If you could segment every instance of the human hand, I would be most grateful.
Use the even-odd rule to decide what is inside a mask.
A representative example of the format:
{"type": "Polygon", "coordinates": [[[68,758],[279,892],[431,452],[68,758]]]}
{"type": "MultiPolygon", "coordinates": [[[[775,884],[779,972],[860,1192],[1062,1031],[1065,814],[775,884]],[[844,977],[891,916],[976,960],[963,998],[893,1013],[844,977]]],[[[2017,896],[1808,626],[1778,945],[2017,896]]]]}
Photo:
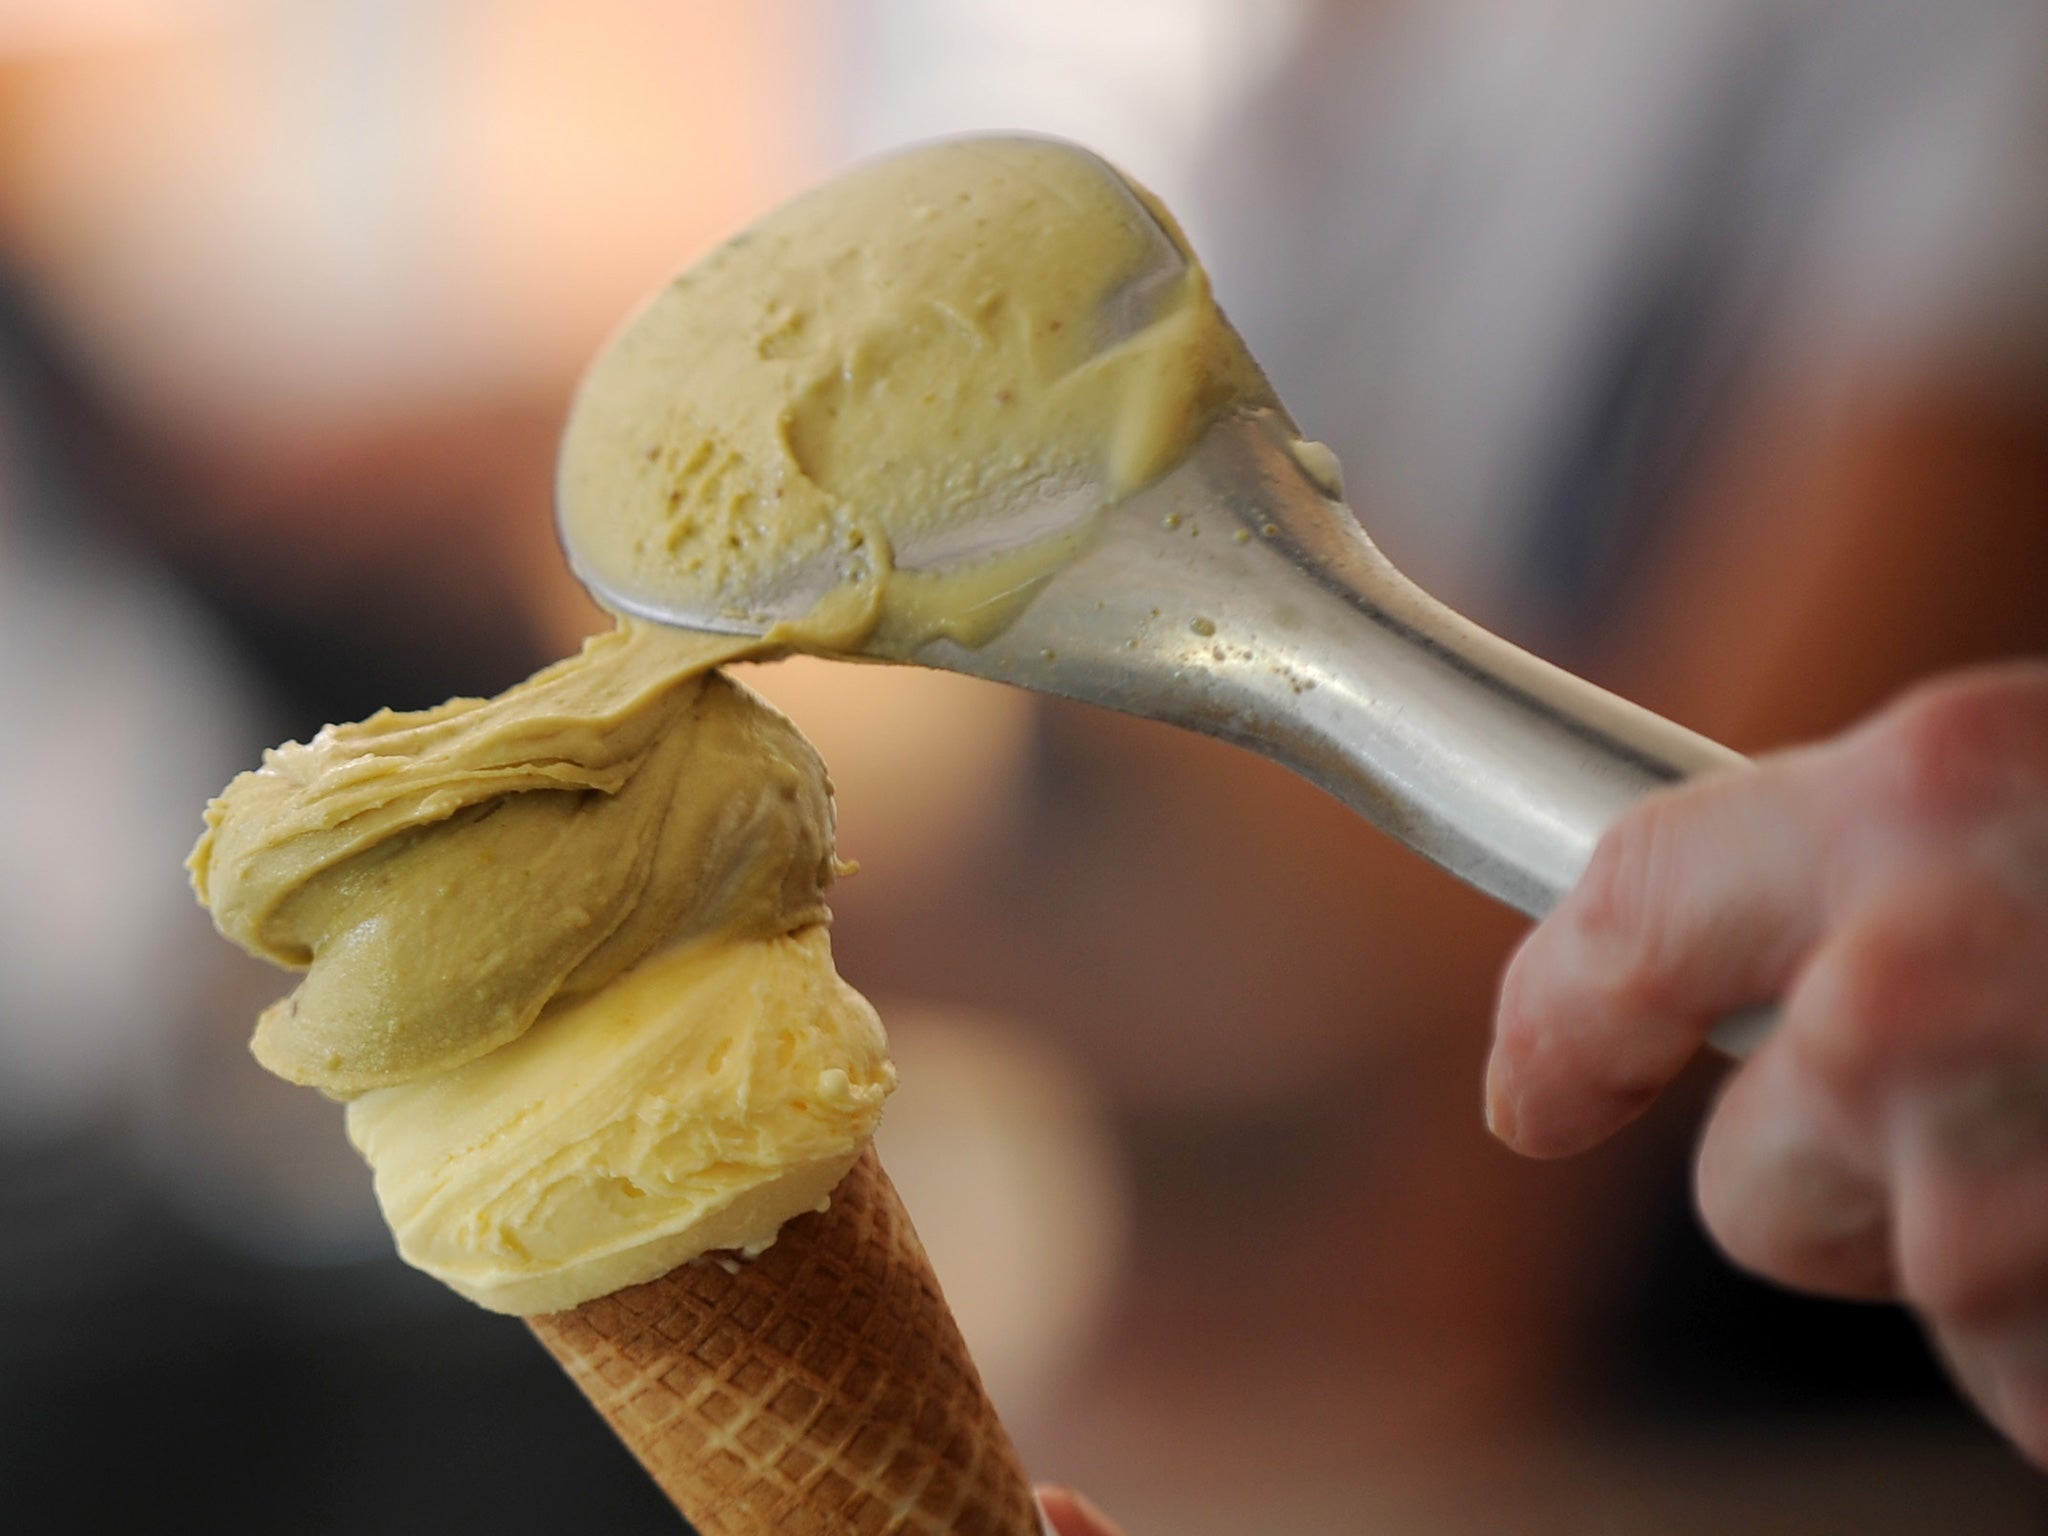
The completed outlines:
{"type": "Polygon", "coordinates": [[[1070,1490],[1042,1486],[1038,1491],[1040,1503],[1056,1536],[1123,1536],[1121,1529],[1107,1518],[1086,1498],[1070,1490]]]}
{"type": "Polygon", "coordinates": [[[1701,1138],[1695,1185],[1704,1222],[1734,1261],[1795,1288],[1843,1297],[1899,1300],[1920,1316],[1964,1388],[2033,1462],[2048,1468],[2048,666],[2028,664],[1957,675],[1915,692],[1846,736],[1660,794],[1632,810],[1603,838],[1582,881],[1524,943],[1504,980],[1487,1083],[1488,1118],[1501,1139],[1531,1156],[1564,1156],[1592,1146],[1638,1115],[1685,1065],[1721,1014],[1762,1000],[1783,1000],[1778,1030],[1728,1081],[1701,1138]]]}

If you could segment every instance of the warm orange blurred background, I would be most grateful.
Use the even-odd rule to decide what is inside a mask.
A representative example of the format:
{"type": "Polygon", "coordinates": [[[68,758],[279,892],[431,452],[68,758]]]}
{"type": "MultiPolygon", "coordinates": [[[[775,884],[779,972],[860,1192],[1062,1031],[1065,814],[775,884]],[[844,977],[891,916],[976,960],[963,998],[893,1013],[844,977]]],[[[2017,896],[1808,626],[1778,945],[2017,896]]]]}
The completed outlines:
{"type": "MultiPolygon", "coordinates": [[[[433,0],[11,0],[0,12],[0,1524],[21,1530],[642,1531],[676,1523],[522,1329],[469,1308],[395,1262],[333,1107],[263,1077],[240,1042],[281,981],[216,941],[179,872],[204,799],[272,742],[344,718],[504,687],[603,622],[561,567],[548,516],[554,433],[579,368],[638,299],[725,234],[850,159],[946,131],[1027,127],[1089,142],[1167,198],[1298,418],[1339,450],[1361,518],[1399,564],[1488,625],[1746,751],[1835,730],[1913,678],[1979,657],[2048,650],[2048,7],[2025,0],[433,0]]],[[[863,868],[835,894],[841,964],[890,1021],[904,1075],[884,1149],[1027,1459],[1151,1533],[2016,1532],[2043,1528],[2044,1487],[1959,1406],[1903,1317],[1782,1297],[1722,1267],[1691,1224],[1684,1157],[1712,1066],[1611,1147],[1566,1166],[1522,1165],[1486,1139],[1477,1088],[1493,984],[1520,925],[1260,760],[1168,731],[934,674],[797,661],[746,673],[816,738],[835,771],[844,851],[863,868]]]]}

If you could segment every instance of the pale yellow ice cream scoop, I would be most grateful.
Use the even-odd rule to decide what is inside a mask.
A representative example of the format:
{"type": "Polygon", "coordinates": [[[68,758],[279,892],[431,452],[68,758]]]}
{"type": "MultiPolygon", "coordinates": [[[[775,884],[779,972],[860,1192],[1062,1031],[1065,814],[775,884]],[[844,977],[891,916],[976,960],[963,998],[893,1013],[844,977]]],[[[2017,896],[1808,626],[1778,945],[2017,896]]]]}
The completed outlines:
{"type": "Polygon", "coordinates": [[[196,888],[230,938],[308,976],[260,1019],[253,1049],[273,1072],[349,1099],[348,1122],[405,1257],[485,1306],[513,1312],[553,1311],[655,1276],[708,1248],[761,1248],[788,1217],[816,1207],[869,1140],[894,1079],[878,1020],[831,966],[823,891],[834,872],[831,804],[823,766],[792,724],[747,690],[706,668],[729,648],[630,621],[501,697],[376,718],[277,749],[215,799],[190,864],[196,888]]]}
{"type": "Polygon", "coordinates": [[[894,1079],[873,1010],[835,972],[825,930],[815,926],[789,936],[744,942],[698,943],[664,951],[594,995],[563,1006],[518,1040],[453,1071],[361,1095],[347,1107],[348,1134],[376,1171],[377,1196],[405,1257],[488,1309],[525,1314],[558,1311],[656,1277],[710,1250],[760,1251],[792,1216],[822,1208],[873,1132],[894,1079]]]}
{"type": "Polygon", "coordinates": [[[518,1037],[550,1002],[593,992],[654,950],[701,936],[777,936],[826,919],[823,890],[832,873],[831,810],[823,765],[792,725],[745,689],[704,671],[715,652],[674,632],[633,623],[589,641],[580,653],[493,700],[459,699],[418,714],[383,713],[268,752],[261,770],[238,777],[207,811],[207,831],[191,859],[195,887],[224,933],[256,954],[311,971],[296,991],[262,1016],[254,1044],[260,1061],[288,1080],[349,1094],[452,1068],[518,1037]]]}
{"type": "Polygon", "coordinates": [[[840,652],[869,640],[985,639],[1084,541],[1103,507],[1170,470],[1221,415],[1274,404],[1268,384],[1213,300],[1206,275],[1167,211],[1093,155],[1056,140],[987,137],[926,145],[864,165],[776,210],[671,283],[615,338],[584,380],[564,435],[558,471],[559,524],[576,572],[611,604],[646,616],[840,652]]]}

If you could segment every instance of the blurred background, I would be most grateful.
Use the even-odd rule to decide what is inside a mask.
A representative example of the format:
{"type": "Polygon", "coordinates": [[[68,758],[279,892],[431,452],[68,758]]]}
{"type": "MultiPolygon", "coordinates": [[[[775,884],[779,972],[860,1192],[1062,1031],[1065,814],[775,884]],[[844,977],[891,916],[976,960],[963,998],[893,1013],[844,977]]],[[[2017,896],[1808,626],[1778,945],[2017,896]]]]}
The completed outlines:
{"type": "MultiPolygon", "coordinates": [[[[548,520],[554,434],[578,370],[631,305],[729,231],[854,157],[971,127],[1041,129],[1103,150],[1180,211],[1228,309],[1307,430],[1338,449],[1360,517],[1400,566],[1483,622],[1713,736],[1758,751],[1839,728],[1915,677],[1977,658],[2048,650],[2048,6],[2028,0],[649,0],[645,0],[7,0],[0,4],[0,1522],[19,1530],[674,1531],[677,1522],[522,1328],[470,1308],[395,1262],[333,1106],[265,1078],[241,1045],[256,1011],[287,984],[214,939],[179,870],[205,799],[268,744],[345,718],[505,687],[603,622],[561,569],[548,520]]],[[[836,772],[845,852],[864,867],[836,893],[841,964],[889,1019],[904,1073],[884,1147],[1027,1459],[1153,1534],[2048,1531],[2044,1486],[1957,1404],[1909,1322],[1889,1310],[1806,1303],[1732,1275],[1695,1231],[1685,1168],[1711,1065],[1608,1149],[1563,1166],[1521,1165],[1484,1136],[1478,1086],[1494,978],[1520,926],[1261,761],[1164,730],[940,676],[794,662],[748,675],[816,737],[836,772]]]]}

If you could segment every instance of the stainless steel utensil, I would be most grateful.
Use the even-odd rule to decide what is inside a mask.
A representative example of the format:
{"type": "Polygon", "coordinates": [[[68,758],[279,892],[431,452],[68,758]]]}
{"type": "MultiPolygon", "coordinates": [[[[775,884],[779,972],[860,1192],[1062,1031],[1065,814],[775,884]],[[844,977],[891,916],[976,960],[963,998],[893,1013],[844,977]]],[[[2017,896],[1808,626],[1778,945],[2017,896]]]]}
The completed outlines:
{"type": "MultiPolygon", "coordinates": [[[[997,635],[972,647],[941,638],[898,652],[871,641],[861,654],[959,672],[1157,719],[1237,743],[1294,770],[1451,873],[1534,917],[1545,913],[1578,879],[1602,830],[1644,793],[1692,775],[1742,766],[1743,757],[1534,657],[1465,620],[1406,580],[1370,541],[1351,512],[1311,473],[1292,423],[1270,408],[1220,418],[1170,474],[1103,511],[1099,499],[1067,494],[1060,503],[972,508],[937,543],[896,549],[898,568],[934,570],[1024,545],[1099,515],[1101,524],[997,635]]],[[[829,567],[783,572],[760,592],[723,594],[702,612],[604,582],[569,546],[570,562],[601,599],[617,608],[685,628],[762,634],[779,618],[798,618],[837,578],[829,567]]],[[[1730,1054],[1745,1055],[1770,1027],[1770,1009],[1725,1018],[1712,1039],[1730,1054]]],[[[1183,260],[1170,240],[1160,239],[1162,272],[1183,260]]]]}

